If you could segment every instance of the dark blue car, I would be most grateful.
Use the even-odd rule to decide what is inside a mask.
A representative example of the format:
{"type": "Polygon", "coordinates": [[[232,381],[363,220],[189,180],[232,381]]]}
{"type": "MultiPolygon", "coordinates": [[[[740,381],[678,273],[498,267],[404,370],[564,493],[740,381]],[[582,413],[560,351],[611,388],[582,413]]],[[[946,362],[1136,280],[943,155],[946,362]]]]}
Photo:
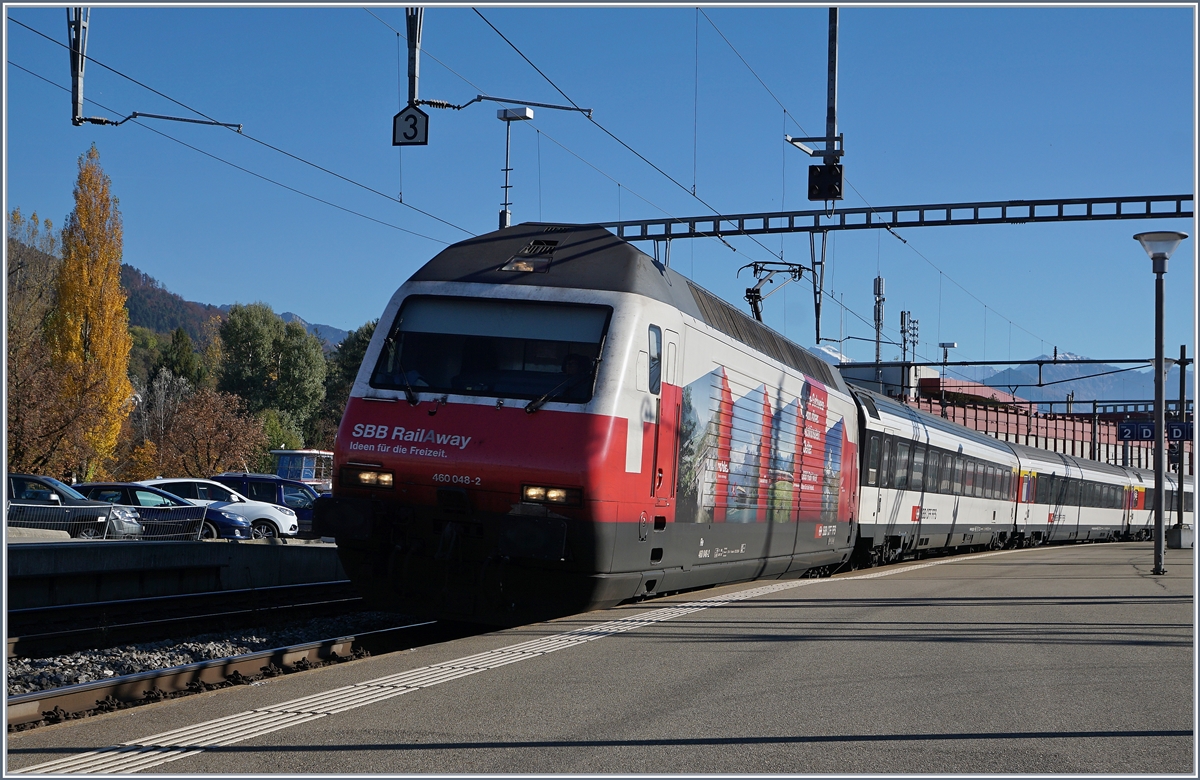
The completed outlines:
{"type": "Polygon", "coordinates": [[[144,539],[174,540],[203,539],[252,539],[250,521],[236,514],[209,507],[195,505],[183,498],[151,486],[127,483],[86,483],[73,486],[87,498],[116,505],[136,507],[142,519],[144,539]]]}

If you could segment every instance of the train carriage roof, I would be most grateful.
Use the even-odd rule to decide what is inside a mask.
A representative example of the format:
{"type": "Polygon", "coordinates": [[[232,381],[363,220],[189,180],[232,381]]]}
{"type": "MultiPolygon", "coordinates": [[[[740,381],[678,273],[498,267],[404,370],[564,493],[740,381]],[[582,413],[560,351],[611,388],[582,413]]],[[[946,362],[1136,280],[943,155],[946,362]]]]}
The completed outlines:
{"type": "Polygon", "coordinates": [[[462,241],[447,247],[418,270],[409,281],[453,281],[485,284],[589,289],[637,294],[662,302],[710,325],[728,336],[847,395],[848,389],[840,374],[821,359],[662,264],[600,226],[524,223],[462,241]],[[502,270],[513,262],[537,269],[533,271],[502,270]]]}
{"type": "Polygon", "coordinates": [[[1038,460],[1045,462],[1052,460],[1069,464],[1083,472],[1085,478],[1097,478],[1102,476],[1111,479],[1118,479],[1122,482],[1128,482],[1130,478],[1130,472],[1119,466],[1082,458],[1064,453],[1058,453],[1017,443],[1010,444],[1023,461],[1038,460]]]}
{"type": "Polygon", "coordinates": [[[926,413],[887,397],[858,386],[853,386],[852,390],[857,395],[870,416],[870,404],[882,415],[883,414],[937,431],[952,437],[967,440],[979,446],[1013,455],[1009,443],[937,416],[926,413]]]}

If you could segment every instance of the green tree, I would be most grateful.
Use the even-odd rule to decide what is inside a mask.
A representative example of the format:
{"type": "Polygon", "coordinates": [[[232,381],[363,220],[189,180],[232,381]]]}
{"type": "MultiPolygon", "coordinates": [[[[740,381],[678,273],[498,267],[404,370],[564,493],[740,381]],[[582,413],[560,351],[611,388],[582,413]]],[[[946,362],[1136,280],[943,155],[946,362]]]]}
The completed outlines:
{"type": "Polygon", "coordinates": [[[309,333],[299,322],[286,323],[283,336],[278,345],[278,376],[273,395],[273,407],[289,413],[297,420],[306,421],[313,415],[325,394],[324,384],[326,369],[324,353],[320,339],[309,333]]]}
{"type": "Polygon", "coordinates": [[[346,406],[353,384],[379,320],[371,320],[350,333],[326,358],[325,396],[313,421],[308,440],[317,448],[329,450],[333,448],[335,435],[346,406]]]}
{"type": "Polygon", "coordinates": [[[284,412],[302,426],[311,418],[324,396],[325,362],[320,340],[310,334],[298,323],[285,323],[263,302],[247,305],[234,305],[220,328],[222,355],[221,373],[217,386],[220,390],[238,395],[251,413],[257,414],[269,408],[284,412]]]}
{"type": "Polygon", "coordinates": [[[232,393],[240,397],[250,413],[255,414],[274,405],[273,391],[278,377],[277,345],[282,341],[286,324],[264,303],[255,303],[247,305],[234,304],[219,330],[223,349],[220,378],[217,385],[220,391],[232,393]]]}
{"type": "Polygon", "coordinates": [[[133,391],[127,374],[131,342],[124,292],[120,284],[123,231],[118,201],[111,193],[111,181],[100,165],[99,154],[94,145],[78,159],[79,172],[74,191],[75,209],[69,214],[61,235],[62,259],[55,284],[56,304],[46,324],[46,338],[55,367],[63,376],[62,398],[72,410],[75,422],[81,431],[84,446],[75,456],[77,471],[89,479],[103,474],[107,462],[114,456],[121,427],[132,406],[133,391]]]}
{"type": "Polygon", "coordinates": [[[148,328],[134,325],[130,327],[131,347],[129,358],[129,372],[131,379],[142,386],[149,385],[162,362],[161,350],[163,346],[158,333],[148,328]]]}
{"type": "Polygon", "coordinates": [[[267,409],[258,415],[266,440],[257,457],[255,465],[256,470],[262,473],[269,473],[273,471],[274,464],[270,449],[301,449],[304,445],[304,436],[298,423],[289,413],[273,409],[267,409]]]}
{"type": "Polygon", "coordinates": [[[191,338],[183,327],[178,327],[173,331],[170,344],[162,347],[160,366],[169,370],[176,376],[184,378],[193,386],[200,386],[204,371],[201,356],[196,353],[191,338]]]}

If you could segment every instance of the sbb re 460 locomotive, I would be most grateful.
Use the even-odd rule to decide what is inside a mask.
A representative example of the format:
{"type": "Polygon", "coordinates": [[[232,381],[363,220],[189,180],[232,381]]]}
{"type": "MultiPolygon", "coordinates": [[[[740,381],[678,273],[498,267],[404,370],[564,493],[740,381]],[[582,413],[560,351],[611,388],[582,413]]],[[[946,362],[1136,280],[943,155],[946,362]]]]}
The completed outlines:
{"type": "MultiPolygon", "coordinates": [[[[933,550],[1048,541],[1066,522],[1032,504],[1031,473],[1011,446],[848,386],[831,366],[608,232],[595,226],[523,224],[451,245],[422,267],[392,297],[370,342],[336,437],[333,496],[317,502],[317,531],[336,539],[342,564],[365,598],[382,608],[452,619],[509,625],[612,605],[631,598],[765,577],[817,575],[933,550]]],[[[1128,490],[1111,488],[1103,497],[1124,507],[1096,524],[1076,509],[1073,531],[1060,531],[1059,541],[1111,537],[1129,531],[1128,490]]],[[[1060,456],[1045,452],[1049,466],[1067,486],[1070,467],[1060,456]]]]}

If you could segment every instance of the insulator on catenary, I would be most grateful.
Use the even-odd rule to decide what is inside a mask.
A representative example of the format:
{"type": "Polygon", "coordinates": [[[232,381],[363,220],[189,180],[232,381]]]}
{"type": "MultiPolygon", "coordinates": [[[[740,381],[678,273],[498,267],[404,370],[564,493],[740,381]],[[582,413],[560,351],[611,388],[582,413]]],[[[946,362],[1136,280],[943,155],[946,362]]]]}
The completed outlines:
{"type": "Polygon", "coordinates": [[[447,101],[439,100],[420,100],[419,103],[425,105],[435,108],[461,110],[462,106],[459,106],[451,104],[447,101]]]}

